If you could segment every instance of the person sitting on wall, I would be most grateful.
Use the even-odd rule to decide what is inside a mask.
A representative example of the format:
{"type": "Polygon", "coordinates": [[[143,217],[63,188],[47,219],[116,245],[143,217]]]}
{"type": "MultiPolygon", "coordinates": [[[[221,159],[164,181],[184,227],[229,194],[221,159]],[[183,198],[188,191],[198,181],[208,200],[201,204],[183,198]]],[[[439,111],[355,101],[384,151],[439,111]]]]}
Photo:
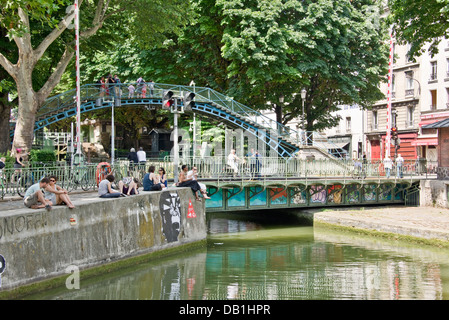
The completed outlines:
{"type": "Polygon", "coordinates": [[[46,188],[45,189],[44,195],[45,199],[49,200],[55,205],[60,205],[64,204],[66,205],[71,209],[75,208],[68,195],[68,191],[64,189],[56,184],[57,178],[53,175],[49,177],[49,182],[46,188]]]}
{"type": "Polygon", "coordinates": [[[112,182],[114,182],[115,178],[112,174],[108,174],[105,179],[100,182],[98,189],[98,194],[100,198],[116,198],[120,197],[122,193],[113,189],[112,188],[112,182]]]}
{"type": "Polygon", "coordinates": [[[188,171],[187,174],[187,178],[192,178],[192,180],[197,181],[201,189],[200,190],[203,195],[205,199],[211,199],[209,198],[206,191],[207,189],[205,184],[198,182],[198,172],[197,167],[193,167],[192,170],[188,171]]]}
{"type": "Polygon", "coordinates": [[[160,182],[167,188],[168,186],[168,182],[165,170],[164,168],[160,167],[159,172],[159,176],[158,174],[160,182]]]}
{"type": "Polygon", "coordinates": [[[161,183],[158,177],[154,172],[155,170],[155,165],[154,167],[153,165],[149,167],[148,172],[144,177],[143,180],[143,185],[144,191],[159,191],[165,188],[165,184],[161,183]]]}
{"type": "Polygon", "coordinates": [[[29,208],[36,209],[40,208],[44,208],[49,211],[52,207],[53,203],[49,200],[45,199],[44,194],[41,189],[46,188],[49,183],[49,179],[45,177],[38,182],[32,185],[27,189],[24,198],[24,205],[29,208]]]}
{"type": "Polygon", "coordinates": [[[201,187],[196,180],[193,179],[193,177],[187,178],[187,174],[189,170],[187,165],[182,165],[182,169],[179,175],[177,187],[190,187],[195,196],[195,197],[197,201],[201,201],[201,200],[198,196],[197,192],[200,191],[206,199],[211,199],[207,196],[206,192],[201,190],[201,187]]]}
{"type": "Polygon", "coordinates": [[[128,195],[134,195],[139,194],[138,190],[138,186],[139,180],[136,178],[128,177],[124,177],[119,183],[120,192],[123,194],[128,195]]]}

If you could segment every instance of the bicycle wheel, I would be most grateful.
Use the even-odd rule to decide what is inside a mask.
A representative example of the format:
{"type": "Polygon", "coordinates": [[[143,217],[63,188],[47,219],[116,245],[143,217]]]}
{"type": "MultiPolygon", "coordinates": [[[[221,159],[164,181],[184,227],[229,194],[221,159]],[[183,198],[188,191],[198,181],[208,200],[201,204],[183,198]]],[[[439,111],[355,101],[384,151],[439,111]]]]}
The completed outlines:
{"type": "Polygon", "coordinates": [[[17,192],[19,196],[24,197],[25,194],[27,189],[33,184],[33,177],[29,175],[22,175],[19,179],[17,183],[17,192]]]}
{"type": "Polygon", "coordinates": [[[88,176],[86,171],[86,173],[84,173],[82,177],[80,182],[81,186],[81,187],[84,191],[88,191],[90,189],[88,176]]]}

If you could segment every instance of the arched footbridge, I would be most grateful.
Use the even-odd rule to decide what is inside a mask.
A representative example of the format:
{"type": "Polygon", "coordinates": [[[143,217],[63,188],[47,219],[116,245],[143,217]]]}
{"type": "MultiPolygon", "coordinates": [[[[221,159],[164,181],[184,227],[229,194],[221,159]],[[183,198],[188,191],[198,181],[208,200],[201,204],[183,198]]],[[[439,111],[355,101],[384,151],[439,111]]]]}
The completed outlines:
{"type": "MultiPolygon", "coordinates": [[[[178,100],[178,105],[183,109],[185,96],[190,93],[194,93],[194,102],[190,108],[185,108],[184,112],[195,112],[224,123],[228,128],[240,128],[253,135],[268,147],[277,152],[279,156],[285,159],[291,158],[301,149],[313,149],[330,158],[343,158],[347,155],[345,150],[329,141],[317,132],[298,132],[291,128],[281,124],[258,112],[210,88],[153,83],[154,88],[150,89],[147,82],[146,92],[143,93],[139,84],[133,84],[137,91],[131,93],[129,89],[130,84],[116,84],[106,90],[101,90],[101,84],[88,84],[81,86],[80,92],[81,102],[81,113],[112,107],[129,107],[136,106],[161,107],[164,101],[164,94],[169,91],[173,94],[172,98],[178,100]]],[[[70,117],[76,116],[75,90],[70,90],[47,99],[36,115],[35,131],[40,130],[51,124],[70,117]]],[[[11,135],[15,134],[11,130],[11,135]]]]}

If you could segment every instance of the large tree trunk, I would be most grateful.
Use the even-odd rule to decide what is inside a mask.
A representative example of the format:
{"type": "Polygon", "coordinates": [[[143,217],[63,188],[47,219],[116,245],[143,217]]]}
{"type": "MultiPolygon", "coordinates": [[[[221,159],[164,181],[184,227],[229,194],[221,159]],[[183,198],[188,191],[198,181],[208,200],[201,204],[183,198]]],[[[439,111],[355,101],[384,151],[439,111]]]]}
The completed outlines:
{"type": "Polygon", "coordinates": [[[7,99],[7,93],[0,95],[0,153],[6,153],[10,148],[10,131],[9,123],[11,108],[10,104],[8,104],[7,99]]]}

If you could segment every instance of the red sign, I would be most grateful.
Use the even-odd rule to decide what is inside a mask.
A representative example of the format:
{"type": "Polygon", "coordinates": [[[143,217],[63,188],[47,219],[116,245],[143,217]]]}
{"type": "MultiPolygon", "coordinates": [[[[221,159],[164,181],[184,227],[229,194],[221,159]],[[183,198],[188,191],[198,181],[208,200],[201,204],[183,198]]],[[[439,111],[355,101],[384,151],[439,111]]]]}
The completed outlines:
{"type": "Polygon", "coordinates": [[[187,218],[196,218],[196,213],[195,213],[191,199],[189,199],[188,211],[187,218]]]}

